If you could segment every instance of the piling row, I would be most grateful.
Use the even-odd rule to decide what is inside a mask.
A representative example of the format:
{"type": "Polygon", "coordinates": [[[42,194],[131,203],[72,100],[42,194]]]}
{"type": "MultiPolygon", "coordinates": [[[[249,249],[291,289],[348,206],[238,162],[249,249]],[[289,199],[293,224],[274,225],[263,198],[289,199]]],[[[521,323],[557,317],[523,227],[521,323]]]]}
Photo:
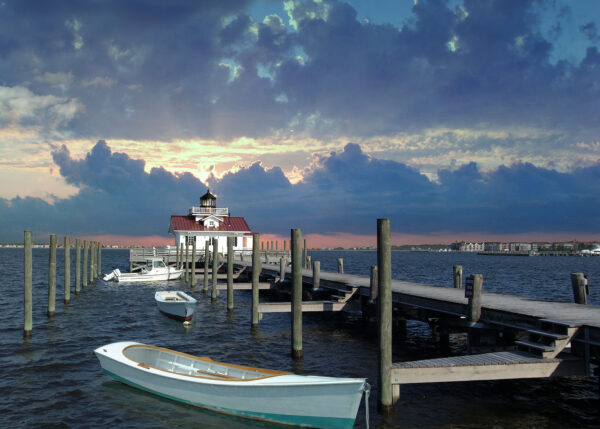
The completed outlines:
{"type": "MultiPolygon", "coordinates": [[[[102,245],[97,242],[89,242],[84,240],[84,249],[83,266],[80,261],[81,239],[75,239],[75,294],[80,293],[82,281],[84,287],[96,280],[99,276],[101,271],[101,253],[102,245]],[[90,280],[88,283],[88,249],[92,250],[89,265],[90,280]]],[[[33,262],[32,256],[33,240],[31,231],[24,231],[24,328],[23,332],[24,338],[30,338],[32,334],[33,317],[32,312],[32,290],[33,262]]],[[[47,317],[54,317],[56,310],[56,260],[57,238],[56,234],[50,234],[49,240],[48,285],[48,294],[47,317]]],[[[64,305],[70,304],[71,296],[71,240],[65,235],[64,240],[64,305]]]]}

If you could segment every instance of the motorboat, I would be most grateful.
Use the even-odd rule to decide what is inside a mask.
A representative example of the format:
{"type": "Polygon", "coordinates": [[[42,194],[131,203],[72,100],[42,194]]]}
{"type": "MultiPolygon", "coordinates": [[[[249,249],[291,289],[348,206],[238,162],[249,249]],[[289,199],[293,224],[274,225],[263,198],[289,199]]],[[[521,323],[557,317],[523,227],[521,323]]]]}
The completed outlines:
{"type": "Polygon", "coordinates": [[[180,278],[184,270],[166,266],[162,258],[156,257],[146,259],[146,264],[139,272],[123,273],[118,269],[113,270],[112,272],[104,276],[103,280],[108,281],[113,280],[117,282],[141,282],[158,281],[175,280],[180,278]]]}
{"type": "Polygon", "coordinates": [[[189,321],[192,319],[197,301],[196,299],[181,291],[157,291],[155,294],[155,300],[158,307],[161,312],[171,318],[185,322],[189,321]]]}
{"type": "Polygon", "coordinates": [[[363,394],[367,392],[366,403],[370,388],[365,378],[343,378],[305,375],[297,375],[293,373],[242,366],[214,361],[208,357],[199,357],[160,347],[133,342],[116,342],[96,348],[95,353],[104,372],[119,381],[159,396],[217,412],[258,420],[318,428],[352,428],[363,394]]]}

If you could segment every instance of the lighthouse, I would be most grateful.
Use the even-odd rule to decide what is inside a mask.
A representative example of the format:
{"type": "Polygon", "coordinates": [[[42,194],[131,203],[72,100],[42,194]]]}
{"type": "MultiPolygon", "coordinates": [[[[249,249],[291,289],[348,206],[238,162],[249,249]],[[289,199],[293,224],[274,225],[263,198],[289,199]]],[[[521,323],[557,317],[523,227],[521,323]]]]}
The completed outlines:
{"type": "Polygon", "coordinates": [[[170,224],[168,232],[174,235],[176,246],[186,245],[192,247],[195,241],[197,249],[204,249],[204,244],[207,240],[218,239],[218,253],[227,253],[227,237],[234,237],[234,251],[252,251],[252,233],[244,217],[234,217],[230,216],[228,208],[217,207],[217,197],[207,189],[206,193],[200,197],[199,206],[191,207],[187,215],[171,215],[170,224]]]}

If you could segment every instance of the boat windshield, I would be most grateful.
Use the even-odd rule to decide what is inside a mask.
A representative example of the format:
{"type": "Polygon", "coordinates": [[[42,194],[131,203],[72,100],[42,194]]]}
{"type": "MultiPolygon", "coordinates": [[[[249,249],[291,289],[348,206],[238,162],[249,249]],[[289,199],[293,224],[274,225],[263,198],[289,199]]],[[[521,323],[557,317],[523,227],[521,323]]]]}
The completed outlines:
{"type": "Polygon", "coordinates": [[[153,261],[151,260],[146,260],[146,269],[148,270],[152,270],[153,266],[153,261]]]}
{"type": "Polygon", "coordinates": [[[154,261],[154,266],[157,268],[165,268],[165,265],[163,261],[154,261]]]}

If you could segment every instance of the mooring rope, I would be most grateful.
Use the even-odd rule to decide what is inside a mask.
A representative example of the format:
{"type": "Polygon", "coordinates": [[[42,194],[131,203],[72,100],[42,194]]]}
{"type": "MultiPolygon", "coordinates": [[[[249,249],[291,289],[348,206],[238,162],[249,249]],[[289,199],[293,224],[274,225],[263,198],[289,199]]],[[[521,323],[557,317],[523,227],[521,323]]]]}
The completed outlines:
{"type": "Polygon", "coordinates": [[[363,386],[363,390],[365,394],[365,398],[364,402],[365,406],[365,412],[366,428],[369,429],[369,397],[371,389],[371,387],[369,383],[365,382],[363,386]]]}

